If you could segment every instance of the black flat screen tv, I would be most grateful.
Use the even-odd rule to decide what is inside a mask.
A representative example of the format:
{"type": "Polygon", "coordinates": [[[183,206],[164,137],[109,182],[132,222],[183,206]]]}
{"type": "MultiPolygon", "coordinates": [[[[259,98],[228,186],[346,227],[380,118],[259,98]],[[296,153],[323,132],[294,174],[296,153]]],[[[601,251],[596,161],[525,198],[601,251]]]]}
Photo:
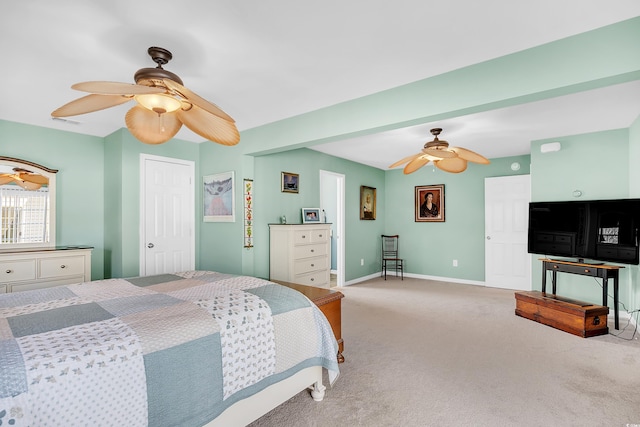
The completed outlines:
{"type": "Polygon", "coordinates": [[[577,201],[533,202],[529,203],[528,253],[573,258],[580,262],[590,263],[590,260],[626,264],[639,264],[639,251],[640,199],[617,199],[611,200],[577,201]]]}

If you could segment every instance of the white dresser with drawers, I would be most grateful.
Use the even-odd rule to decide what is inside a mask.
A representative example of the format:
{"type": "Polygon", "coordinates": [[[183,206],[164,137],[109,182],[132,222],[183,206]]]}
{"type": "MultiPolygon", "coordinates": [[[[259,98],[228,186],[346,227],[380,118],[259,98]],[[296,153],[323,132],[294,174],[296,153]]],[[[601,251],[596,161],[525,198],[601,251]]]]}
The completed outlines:
{"type": "Polygon", "coordinates": [[[330,240],[330,224],[324,223],[299,225],[270,224],[270,280],[276,280],[323,288],[330,288],[330,269],[331,265],[330,240]]]}
{"type": "Polygon", "coordinates": [[[91,280],[91,255],[92,247],[60,247],[41,249],[5,250],[0,251],[0,293],[6,293],[45,288],[60,285],[85,282],[91,280]]]}

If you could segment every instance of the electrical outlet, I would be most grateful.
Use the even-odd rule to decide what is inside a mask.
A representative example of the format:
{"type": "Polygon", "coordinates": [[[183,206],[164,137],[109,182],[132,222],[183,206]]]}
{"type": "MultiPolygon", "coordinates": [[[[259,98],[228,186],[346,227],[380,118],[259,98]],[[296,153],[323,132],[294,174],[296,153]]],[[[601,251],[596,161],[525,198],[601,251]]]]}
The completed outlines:
{"type": "Polygon", "coordinates": [[[364,259],[361,259],[360,264],[362,266],[364,266],[364,259]]]}
{"type": "Polygon", "coordinates": [[[456,267],[458,266],[458,260],[455,260],[454,258],[453,262],[453,266],[456,267]]]}

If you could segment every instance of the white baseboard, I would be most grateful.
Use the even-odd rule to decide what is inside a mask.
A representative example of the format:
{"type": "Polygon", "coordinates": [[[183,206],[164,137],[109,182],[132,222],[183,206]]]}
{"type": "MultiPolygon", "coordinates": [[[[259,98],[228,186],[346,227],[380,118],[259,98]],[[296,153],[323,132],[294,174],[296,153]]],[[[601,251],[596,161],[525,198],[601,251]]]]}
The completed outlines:
{"type": "MultiPolygon", "coordinates": [[[[442,281],[454,283],[467,284],[479,286],[484,286],[486,285],[484,281],[479,281],[437,276],[424,275],[409,273],[404,274],[405,277],[421,279],[438,281],[442,281]]],[[[364,281],[376,278],[381,277],[382,272],[376,273],[361,277],[345,282],[345,286],[356,284],[364,281]]],[[[388,277],[392,277],[395,278],[395,275],[388,274],[388,277]]]]}

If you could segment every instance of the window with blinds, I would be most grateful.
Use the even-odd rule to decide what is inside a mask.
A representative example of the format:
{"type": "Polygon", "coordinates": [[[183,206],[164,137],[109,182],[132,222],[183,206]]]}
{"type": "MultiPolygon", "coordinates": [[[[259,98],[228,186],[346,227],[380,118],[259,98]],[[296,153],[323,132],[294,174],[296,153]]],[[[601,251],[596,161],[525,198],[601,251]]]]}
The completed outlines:
{"type": "Polygon", "coordinates": [[[0,234],[1,243],[5,244],[49,242],[49,215],[50,211],[48,190],[45,186],[37,190],[27,190],[15,185],[1,185],[0,190],[0,203],[1,209],[0,216],[1,236],[0,234]]]}

